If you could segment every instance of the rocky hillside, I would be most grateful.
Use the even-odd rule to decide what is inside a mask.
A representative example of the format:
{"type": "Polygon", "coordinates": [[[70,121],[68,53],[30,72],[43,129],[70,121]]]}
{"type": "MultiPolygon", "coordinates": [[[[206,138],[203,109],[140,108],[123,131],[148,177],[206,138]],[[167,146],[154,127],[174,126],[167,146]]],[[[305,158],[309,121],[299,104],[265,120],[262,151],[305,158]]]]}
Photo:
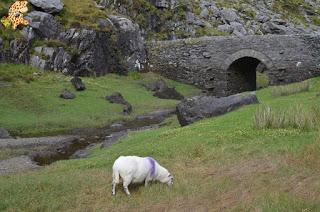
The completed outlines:
{"type": "MultiPolygon", "coordinates": [[[[29,11],[25,18],[30,22],[29,26],[23,27],[16,31],[0,26],[0,62],[15,62],[29,64],[40,68],[62,72],[66,74],[89,75],[103,75],[107,73],[125,74],[129,71],[143,69],[146,62],[146,55],[144,47],[144,40],[158,40],[173,39],[202,36],[229,35],[241,36],[250,35],[310,33],[320,34],[320,21],[319,16],[320,12],[318,0],[279,0],[275,1],[269,0],[258,1],[246,0],[237,1],[231,0],[194,0],[188,1],[178,0],[80,0],[76,2],[72,0],[29,0],[29,11]]],[[[5,15],[14,0],[0,1],[0,15],[5,15]]]]}
{"type": "Polygon", "coordinates": [[[253,35],[276,34],[315,33],[320,33],[319,29],[320,21],[319,17],[320,11],[319,9],[320,5],[319,1],[315,0],[260,0],[256,1],[252,0],[192,0],[188,1],[182,0],[140,0],[136,1],[128,0],[119,0],[115,1],[99,0],[98,4],[103,8],[108,8],[114,10],[118,13],[129,17],[140,25],[144,35],[149,39],[171,39],[202,36],[205,35],[234,35],[238,36],[253,35]]]}

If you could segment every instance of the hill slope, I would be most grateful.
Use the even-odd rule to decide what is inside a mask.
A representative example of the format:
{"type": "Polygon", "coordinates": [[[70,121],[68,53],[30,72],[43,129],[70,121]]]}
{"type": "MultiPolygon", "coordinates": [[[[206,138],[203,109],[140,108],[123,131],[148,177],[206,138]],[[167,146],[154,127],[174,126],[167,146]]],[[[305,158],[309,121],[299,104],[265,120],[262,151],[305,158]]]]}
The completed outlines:
{"type": "MultiPolygon", "coordinates": [[[[192,210],[196,211],[219,210],[252,211],[320,211],[320,172],[320,142],[318,130],[304,131],[293,129],[256,130],[253,126],[253,118],[258,105],[251,105],[220,117],[208,119],[183,128],[178,127],[174,124],[165,128],[150,131],[130,133],[128,138],[108,149],[102,150],[98,149],[94,150],[90,158],[78,160],[60,161],[39,171],[0,177],[0,209],[5,210],[49,211],[56,210],[71,210],[76,211],[93,210],[116,211],[142,211],[146,210],[159,211],[177,211],[192,210]],[[132,198],[126,198],[119,185],[117,197],[111,197],[111,168],[113,161],[120,155],[129,155],[152,156],[171,171],[176,179],[172,190],[161,184],[154,184],[149,187],[139,187],[131,188],[132,198]]],[[[277,110],[281,109],[285,110],[291,105],[299,103],[306,107],[319,104],[319,99],[316,95],[320,88],[320,78],[313,80],[311,91],[285,97],[272,97],[270,88],[256,92],[262,104],[270,105],[277,110]]]]}
{"type": "MultiPolygon", "coordinates": [[[[12,86],[1,88],[0,97],[0,126],[7,128],[14,135],[41,135],[55,134],[77,128],[81,128],[102,127],[116,120],[124,120],[131,119],[136,116],[159,109],[170,108],[174,108],[178,101],[174,100],[165,100],[154,97],[152,93],[146,90],[141,83],[148,83],[162,77],[154,74],[141,74],[134,72],[127,76],[109,75],[104,77],[94,78],[82,78],[88,89],[77,93],[70,83],[70,78],[61,74],[44,72],[38,69],[23,65],[0,64],[0,80],[8,81],[12,81],[12,86]],[[112,94],[114,92],[121,92],[125,99],[133,105],[133,113],[129,116],[122,115],[122,105],[112,104],[106,101],[105,97],[112,94]],[[73,100],[66,100],[59,98],[60,93],[66,88],[73,92],[77,97],[73,100]],[[38,73],[35,78],[34,73],[38,73]]],[[[186,85],[168,80],[169,85],[176,86],[177,90],[186,96],[190,96],[198,94],[199,90],[191,86],[186,85]]]]}

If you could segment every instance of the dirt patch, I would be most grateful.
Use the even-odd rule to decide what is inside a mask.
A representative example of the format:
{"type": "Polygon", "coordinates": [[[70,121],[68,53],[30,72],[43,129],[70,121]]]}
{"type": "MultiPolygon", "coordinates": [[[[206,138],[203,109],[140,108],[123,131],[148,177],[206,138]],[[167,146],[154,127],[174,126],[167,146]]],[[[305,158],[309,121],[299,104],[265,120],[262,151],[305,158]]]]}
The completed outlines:
{"type": "Polygon", "coordinates": [[[237,180],[244,180],[251,176],[255,174],[266,174],[274,172],[282,165],[284,165],[285,161],[286,160],[280,160],[275,161],[268,157],[267,158],[261,159],[250,160],[239,163],[239,164],[228,167],[217,168],[207,169],[203,175],[204,177],[208,177],[210,176],[215,178],[219,178],[230,177],[237,180]]]}
{"type": "Polygon", "coordinates": [[[320,176],[319,174],[310,176],[307,176],[303,174],[298,174],[300,175],[294,175],[285,180],[281,186],[285,192],[291,193],[297,196],[306,200],[319,200],[320,198],[320,176]]]}

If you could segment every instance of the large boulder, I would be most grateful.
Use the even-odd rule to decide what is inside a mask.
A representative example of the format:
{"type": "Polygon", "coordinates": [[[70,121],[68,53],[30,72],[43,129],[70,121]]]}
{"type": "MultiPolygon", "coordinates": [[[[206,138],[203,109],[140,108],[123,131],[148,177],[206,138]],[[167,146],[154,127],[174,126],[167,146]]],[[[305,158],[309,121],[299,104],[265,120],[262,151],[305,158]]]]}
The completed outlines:
{"type": "Polygon", "coordinates": [[[179,122],[181,126],[185,126],[193,123],[199,120],[210,117],[221,115],[236,109],[244,105],[255,104],[259,102],[255,94],[237,94],[230,96],[226,97],[218,98],[211,96],[198,96],[186,99],[180,103],[177,107],[177,114],[179,122]]]}
{"type": "Polygon", "coordinates": [[[152,95],[161,99],[169,99],[180,100],[184,99],[184,96],[177,91],[176,90],[173,86],[172,88],[168,87],[168,86],[164,80],[160,79],[148,84],[144,84],[145,87],[149,90],[153,91],[154,93],[154,95],[152,95]]]}
{"type": "Polygon", "coordinates": [[[86,88],[85,84],[82,82],[81,78],[77,77],[75,77],[71,79],[71,82],[74,87],[77,91],[84,91],[86,88]]]}
{"type": "Polygon", "coordinates": [[[121,93],[117,92],[115,92],[109,96],[106,96],[106,100],[110,102],[110,103],[121,104],[126,105],[128,103],[124,98],[121,93]]]}
{"type": "Polygon", "coordinates": [[[75,95],[68,90],[66,89],[60,94],[60,98],[65,99],[74,99],[75,97],[75,95]]]}
{"type": "Polygon", "coordinates": [[[128,115],[132,113],[132,105],[124,99],[124,98],[121,93],[117,92],[114,92],[112,95],[108,96],[106,96],[106,100],[110,102],[111,103],[120,104],[124,105],[123,112],[123,114],[128,115]]]}
{"type": "Polygon", "coordinates": [[[221,10],[220,13],[221,18],[227,23],[235,22],[239,22],[241,20],[240,17],[239,17],[234,9],[225,8],[221,10]]]}
{"type": "Polygon", "coordinates": [[[52,15],[44,12],[36,11],[32,11],[32,12],[28,14],[25,18],[29,21],[29,26],[25,27],[25,28],[22,33],[24,37],[28,40],[32,39],[36,37],[53,39],[57,37],[60,31],[61,27],[61,25],[56,21],[52,15]],[[34,31],[34,35],[33,33],[32,31],[34,31]]]}
{"type": "Polygon", "coordinates": [[[148,84],[143,84],[143,86],[149,90],[153,91],[154,92],[161,90],[167,87],[167,85],[165,81],[161,79],[160,79],[158,80],[157,80],[148,84]]]}
{"type": "Polygon", "coordinates": [[[57,13],[63,10],[64,4],[60,1],[62,0],[29,0],[30,3],[36,7],[39,8],[44,11],[48,13],[57,13]]]}
{"type": "Polygon", "coordinates": [[[154,95],[154,96],[159,98],[162,99],[166,99],[183,100],[184,98],[184,96],[177,91],[176,90],[173,86],[173,88],[166,87],[160,90],[155,92],[154,95]]]}

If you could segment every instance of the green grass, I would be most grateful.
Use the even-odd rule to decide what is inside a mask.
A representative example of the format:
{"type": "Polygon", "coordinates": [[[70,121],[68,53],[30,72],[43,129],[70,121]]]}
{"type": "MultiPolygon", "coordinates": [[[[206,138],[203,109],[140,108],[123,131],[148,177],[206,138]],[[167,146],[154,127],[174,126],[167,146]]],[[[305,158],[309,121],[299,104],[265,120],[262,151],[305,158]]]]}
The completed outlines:
{"type": "MultiPolygon", "coordinates": [[[[25,65],[0,64],[0,80],[10,81],[14,83],[14,87],[1,88],[0,93],[0,126],[7,128],[14,135],[25,135],[54,134],[76,128],[101,127],[115,120],[124,119],[130,119],[137,115],[163,108],[173,108],[179,102],[174,100],[164,100],[153,97],[152,93],[146,90],[140,83],[151,81],[160,77],[153,74],[141,74],[139,80],[133,73],[129,77],[113,75],[108,75],[104,77],[96,78],[83,78],[84,82],[87,86],[87,90],[83,92],[76,92],[70,82],[71,78],[63,75],[43,72],[25,65]],[[129,116],[122,116],[122,105],[108,103],[103,97],[111,94],[116,91],[121,92],[125,98],[133,105],[133,113],[129,116]],[[58,97],[65,87],[76,94],[76,99],[72,100],[64,100],[58,97]],[[37,77],[32,76],[34,72],[39,72],[41,76],[37,77]]],[[[169,85],[174,86],[183,94],[187,96],[198,94],[199,90],[191,86],[185,85],[168,80],[169,85]]]]}
{"type": "Polygon", "coordinates": [[[311,84],[309,80],[306,80],[306,81],[295,83],[287,85],[280,86],[276,86],[272,88],[272,95],[275,96],[286,96],[298,93],[305,92],[310,90],[311,84]]]}
{"type": "Polygon", "coordinates": [[[267,75],[263,73],[257,72],[256,75],[256,85],[257,89],[265,88],[268,87],[270,82],[268,77],[267,75]]]}
{"type": "MultiPolygon", "coordinates": [[[[204,120],[183,128],[178,127],[177,121],[171,119],[168,126],[156,130],[141,132],[131,132],[127,138],[108,149],[94,149],[91,156],[87,159],[63,161],[57,162],[38,171],[9,175],[0,177],[0,210],[9,211],[143,211],[216,211],[223,210],[246,211],[320,211],[320,136],[317,130],[305,131],[293,128],[257,130],[254,126],[254,115],[258,105],[250,105],[222,116],[204,120]],[[120,185],[116,197],[111,197],[111,168],[114,160],[121,155],[129,155],[152,156],[171,171],[175,178],[175,183],[172,189],[160,184],[153,184],[146,188],[144,186],[131,188],[132,198],[126,197],[120,185]]],[[[313,79],[313,85],[310,91],[287,96],[273,97],[271,88],[256,91],[261,103],[272,106],[276,110],[285,109],[298,102],[304,107],[310,105],[319,104],[320,99],[316,95],[320,88],[320,78],[313,79]]]]}
{"type": "Polygon", "coordinates": [[[314,130],[319,129],[320,119],[320,107],[317,105],[308,105],[308,107],[304,106],[300,104],[294,104],[287,108],[275,111],[269,106],[262,105],[264,106],[259,107],[255,114],[255,125],[257,129],[279,129],[294,128],[304,130],[314,130]]]}

